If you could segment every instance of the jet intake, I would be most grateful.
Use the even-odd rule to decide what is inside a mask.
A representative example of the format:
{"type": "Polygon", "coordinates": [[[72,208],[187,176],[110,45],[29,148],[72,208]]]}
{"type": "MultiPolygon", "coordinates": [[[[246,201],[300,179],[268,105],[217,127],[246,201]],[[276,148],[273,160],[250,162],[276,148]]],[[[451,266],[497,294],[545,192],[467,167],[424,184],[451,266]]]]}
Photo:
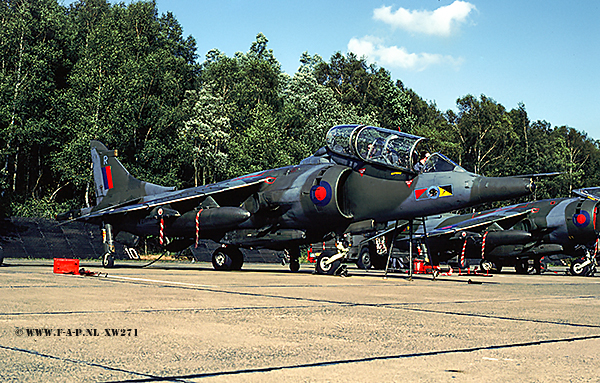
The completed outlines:
{"type": "Polygon", "coordinates": [[[597,216],[600,209],[600,202],[594,201],[590,199],[584,199],[570,204],[565,211],[565,218],[569,235],[575,242],[582,244],[593,244],[599,236],[600,232],[600,223],[597,216]]]}
{"type": "Polygon", "coordinates": [[[344,188],[347,179],[352,172],[350,168],[343,166],[335,165],[322,170],[314,179],[310,180],[304,185],[303,192],[303,205],[307,214],[312,215],[316,214],[327,220],[347,220],[353,217],[352,213],[348,211],[346,204],[344,188]]]}

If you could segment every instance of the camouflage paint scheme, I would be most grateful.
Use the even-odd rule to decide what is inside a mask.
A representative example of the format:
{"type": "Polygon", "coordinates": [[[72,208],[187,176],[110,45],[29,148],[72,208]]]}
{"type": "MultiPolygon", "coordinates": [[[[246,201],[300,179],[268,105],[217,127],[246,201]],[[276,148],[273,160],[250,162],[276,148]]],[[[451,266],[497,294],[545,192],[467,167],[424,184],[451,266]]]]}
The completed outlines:
{"type": "MultiPolygon", "coordinates": [[[[543,200],[508,206],[503,208],[462,215],[454,215],[450,214],[426,217],[425,224],[428,238],[422,238],[422,242],[426,243],[432,262],[436,264],[458,257],[460,262],[464,247],[465,258],[486,260],[494,264],[481,266],[496,268],[499,272],[504,266],[515,267],[518,273],[528,273],[530,260],[538,274],[541,270],[540,259],[545,256],[563,254],[572,257],[581,257],[586,250],[595,252],[600,231],[600,223],[597,218],[600,200],[586,197],[574,197],[543,200]]],[[[422,235],[423,226],[415,230],[422,235]]],[[[576,195],[582,193],[575,190],[576,195]]]]}
{"type": "Polygon", "coordinates": [[[290,250],[291,270],[298,270],[299,245],[313,243],[344,234],[372,231],[389,221],[442,213],[487,202],[519,197],[533,192],[534,186],[530,177],[487,178],[468,172],[439,153],[433,154],[427,162],[428,169],[420,174],[412,169],[418,158],[417,147],[425,138],[389,130],[361,125],[342,125],[332,128],[327,135],[327,146],[297,165],[259,172],[225,181],[178,191],[138,180],[131,176],[116,158],[116,153],[97,141],[92,141],[91,146],[97,201],[96,207],[63,213],[58,219],[73,219],[103,225],[105,232],[105,265],[112,266],[112,238],[130,238],[152,236],[164,237],[168,250],[179,250],[191,245],[200,238],[213,240],[224,245],[213,254],[213,263],[217,269],[240,269],[243,260],[239,247],[259,247],[290,250]]]}

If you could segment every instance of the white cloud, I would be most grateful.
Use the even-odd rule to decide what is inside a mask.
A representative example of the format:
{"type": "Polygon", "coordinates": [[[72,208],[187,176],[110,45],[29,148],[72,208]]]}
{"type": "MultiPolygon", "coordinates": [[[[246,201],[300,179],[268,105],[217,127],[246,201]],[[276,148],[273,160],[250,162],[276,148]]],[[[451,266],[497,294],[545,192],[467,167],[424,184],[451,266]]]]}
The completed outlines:
{"type": "Polygon", "coordinates": [[[409,53],[404,47],[390,46],[386,46],[382,44],[381,40],[375,37],[367,36],[361,39],[353,38],[348,42],[348,51],[352,52],[359,57],[365,56],[370,62],[376,62],[383,67],[387,68],[394,67],[417,71],[421,71],[432,65],[446,65],[457,66],[462,63],[462,59],[457,59],[450,56],[446,56],[438,54],[422,53],[409,53]]]}
{"type": "Polygon", "coordinates": [[[430,35],[449,36],[457,29],[460,24],[465,22],[470,12],[476,9],[474,5],[468,2],[458,0],[447,6],[443,6],[433,11],[419,10],[408,10],[404,8],[400,8],[396,11],[392,12],[392,6],[383,6],[374,10],[373,15],[374,19],[385,22],[395,28],[400,28],[412,32],[422,33],[430,35]]]}

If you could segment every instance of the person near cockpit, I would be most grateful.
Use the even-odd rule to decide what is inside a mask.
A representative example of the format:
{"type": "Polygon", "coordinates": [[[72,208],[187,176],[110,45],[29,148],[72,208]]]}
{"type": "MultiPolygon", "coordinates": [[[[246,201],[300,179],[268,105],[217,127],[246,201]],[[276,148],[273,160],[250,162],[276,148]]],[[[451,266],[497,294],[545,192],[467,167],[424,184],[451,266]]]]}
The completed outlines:
{"type": "Polygon", "coordinates": [[[428,159],[430,155],[430,153],[426,152],[422,157],[414,166],[414,170],[419,173],[422,173],[425,169],[425,164],[428,159]]]}

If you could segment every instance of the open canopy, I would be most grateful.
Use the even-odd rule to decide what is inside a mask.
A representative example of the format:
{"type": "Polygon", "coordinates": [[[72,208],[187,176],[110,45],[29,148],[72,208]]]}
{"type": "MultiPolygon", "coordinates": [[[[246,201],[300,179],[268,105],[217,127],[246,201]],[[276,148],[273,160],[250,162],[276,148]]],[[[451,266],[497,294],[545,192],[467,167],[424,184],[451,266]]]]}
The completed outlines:
{"type": "Polygon", "coordinates": [[[419,159],[419,155],[416,149],[419,143],[428,140],[425,138],[391,130],[376,127],[361,125],[341,125],[336,126],[329,130],[326,137],[327,146],[332,152],[346,157],[350,157],[395,168],[412,171],[415,164],[419,159]]]}

